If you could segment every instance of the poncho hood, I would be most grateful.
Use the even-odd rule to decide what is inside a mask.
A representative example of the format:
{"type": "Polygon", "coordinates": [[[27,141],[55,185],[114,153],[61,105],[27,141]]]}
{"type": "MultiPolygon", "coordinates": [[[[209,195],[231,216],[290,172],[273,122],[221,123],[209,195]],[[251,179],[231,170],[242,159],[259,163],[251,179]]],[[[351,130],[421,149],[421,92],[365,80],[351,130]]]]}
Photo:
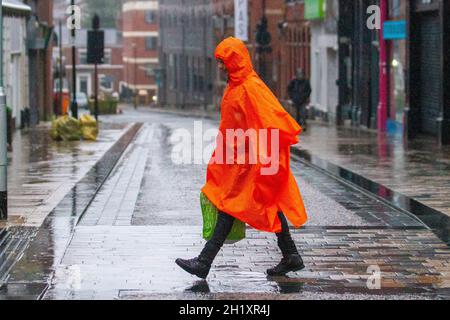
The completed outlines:
{"type": "Polygon", "coordinates": [[[229,37],[221,42],[216,48],[215,57],[223,61],[227,69],[229,76],[230,82],[235,83],[241,83],[249,76],[254,72],[254,70],[249,52],[247,48],[244,43],[240,40],[233,37],[229,37]]]}

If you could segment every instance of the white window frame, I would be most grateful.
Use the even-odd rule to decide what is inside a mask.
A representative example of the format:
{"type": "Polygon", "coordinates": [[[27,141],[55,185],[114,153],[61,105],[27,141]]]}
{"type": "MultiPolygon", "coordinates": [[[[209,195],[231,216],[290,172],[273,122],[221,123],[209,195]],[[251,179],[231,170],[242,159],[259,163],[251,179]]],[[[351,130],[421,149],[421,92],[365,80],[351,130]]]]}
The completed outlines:
{"type": "Polygon", "coordinates": [[[98,78],[99,89],[104,92],[112,93],[114,90],[114,82],[115,81],[111,82],[111,88],[106,88],[102,86],[101,82],[102,78],[108,77],[108,75],[104,74],[100,74],[99,73],[98,78]]]}

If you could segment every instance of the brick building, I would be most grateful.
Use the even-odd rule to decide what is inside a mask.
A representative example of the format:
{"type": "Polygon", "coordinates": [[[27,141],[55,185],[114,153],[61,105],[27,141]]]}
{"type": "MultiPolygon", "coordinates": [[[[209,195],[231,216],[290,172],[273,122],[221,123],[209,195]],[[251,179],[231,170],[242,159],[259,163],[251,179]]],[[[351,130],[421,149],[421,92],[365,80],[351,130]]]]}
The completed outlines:
{"type": "MultiPolygon", "coordinates": [[[[267,0],[265,1],[248,1],[248,30],[249,38],[247,45],[251,53],[255,69],[272,89],[280,100],[287,100],[287,87],[290,80],[294,77],[296,68],[301,67],[309,78],[311,72],[310,41],[311,43],[310,22],[304,19],[304,1],[284,0],[267,0]],[[269,32],[271,36],[271,53],[258,54],[256,50],[257,46],[256,37],[257,26],[261,21],[264,15],[267,19],[269,32]]],[[[234,25],[234,0],[214,0],[214,7],[214,36],[216,45],[222,39],[235,34],[234,25]]],[[[221,90],[217,90],[219,95],[221,90]]]]}
{"type": "Polygon", "coordinates": [[[249,8],[250,14],[251,42],[251,51],[255,59],[255,67],[261,73],[261,65],[264,65],[266,76],[264,77],[266,82],[273,90],[279,99],[284,101],[288,99],[287,92],[287,88],[290,81],[295,75],[296,68],[302,68],[308,78],[311,76],[311,41],[310,22],[304,19],[304,1],[269,0],[265,2],[265,11],[263,7],[264,2],[260,1],[252,1],[249,8]],[[257,54],[255,50],[256,45],[255,34],[256,27],[265,12],[268,22],[268,29],[271,35],[272,41],[271,43],[272,53],[267,54],[263,57],[257,54]],[[262,58],[266,61],[261,63],[262,58]]]}
{"type": "MultiPolygon", "coordinates": [[[[104,63],[98,66],[99,94],[111,95],[113,93],[119,93],[123,90],[124,68],[122,56],[122,40],[119,31],[115,29],[104,29],[105,35],[105,40],[104,63]]],[[[87,29],[77,30],[76,37],[76,51],[77,73],[76,77],[77,81],[77,91],[85,93],[90,98],[94,92],[94,65],[87,64],[87,29]]],[[[70,85],[64,85],[67,89],[71,88],[72,70],[72,49],[70,41],[70,31],[66,28],[62,28],[62,38],[60,37],[58,28],[57,27],[58,38],[62,39],[63,51],[63,62],[65,70],[65,77],[70,85]]],[[[56,62],[59,58],[59,47],[54,47],[54,59],[56,62]]]]}
{"type": "Polygon", "coordinates": [[[31,13],[27,22],[27,46],[29,58],[29,80],[30,84],[29,88],[30,100],[30,115],[25,117],[26,122],[31,121],[31,124],[35,124],[41,120],[49,120],[53,113],[52,103],[53,81],[52,66],[53,30],[54,26],[53,21],[53,0],[25,0],[24,3],[31,7],[31,13]]]}
{"type": "Polygon", "coordinates": [[[127,93],[125,95],[129,96],[138,95],[141,103],[146,104],[150,103],[152,99],[156,99],[157,91],[156,76],[157,78],[159,60],[158,55],[158,1],[154,0],[150,1],[126,1],[122,7],[121,23],[122,27],[123,47],[124,80],[123,85],[127,93]]]}
{"type": "Polygon", "coordinates": [[[12,111],[13,127],[18,128],[36,124],[41,120],[48,120],[52,114],[52,93],[53,89],[52,76],[52,60],[53,1],[49,0],[9,0],[3,1],[4,55],[4,77],[7,102],[12,111]]]}
{"type": "Polygon", "coordinates": [[[206,108],[214,104],[213,95],[214,82],[216,71],[214,65],[214,55],[215,40],[213,36],[213,2],[204,0],[160,0],[160,7],[161,18],[160,23],[160,51],[162,76],[160,102],[164,106],[179,106],[183,108],[198,107],[206,108]]]}
{"type": "MultiPolygon", "coordinates": [[[[219,107],[226,81],[217,70],[214,58],[214,50],[219,42],[229,36],[235,36],[235,0],[216,0],[212,1],[198,0],[193,1],[179,0],[160,0],[160,25],[161,37],[160,56],[163,79],[161,85],[162,90],[160,96],[162,105],[171,105],[185,107],[219,107]]],[[[310,45],[309,22],[303,19],[303,3],[299,1],[293,2],[282,0],[265,1],[265,11],[263,7],[264,1],[248,1],[248,30],[249,38],[246,42],[251,53],[255,68],[269,85],[281,99],[286,99],[287,86],[294,74],[297,67],[303,67],[309,76],[310,66],[310,45]],[[256,52],[256,36],[257,25],[261,20],[264,13],[267,18],[269,31],[272,37],[272,53],[262,56],[256,52]]]]}

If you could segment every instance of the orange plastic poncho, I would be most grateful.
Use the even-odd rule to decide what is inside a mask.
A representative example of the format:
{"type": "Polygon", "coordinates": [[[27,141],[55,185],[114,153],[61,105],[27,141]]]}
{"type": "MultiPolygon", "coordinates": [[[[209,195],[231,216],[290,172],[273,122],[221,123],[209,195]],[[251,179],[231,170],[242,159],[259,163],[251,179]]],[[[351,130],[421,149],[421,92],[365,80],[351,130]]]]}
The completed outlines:
{"type": "MultiPolygon", "coordinates": [[[[228,72],[229,81],[223,97],[221,110],[222,116],[219,130],[222,135],[221,141],[227,143],[218,143],[208,167],[207,174],[207,182],[202,191],[206,196],[219,210],[236,218],[259,230],[276,233],[281,232],[282,228],[277,212],[283,212],[290,222],[298,228],[305,224],[307,220],[307,215],[301,195],[295,179],[290,169],[290,147],[298,142],[298,136],[303,130],[298,124],[284,109],[274,95],[254,71],[249,53],[244,43],[236,38],[230,37],[220,43],[216,50],[215,56],[224,62],[228,72]],[[225,155],[231,141],[225,138],[228,129],[256,129],[279,130],[279,150],[270,150],[271,142],[267,143],[268,147],[265,154],[269,155],[275,152],[279,152],[278,170],[276,174],[268,175],[262,175],[261,168],[270,166],[265,162],[259,161],[255,164],[245,163],[239,163],[235,160],[232,164],[228,162],[217,163],[217,154],[225,155]]],[[[232,148],[236,149],[238,144],[234,139],[232,148]]],[[[262,151],[258,149],[257,154],[261,155],[262,151]]],[[[273,137],[269,132],[268,137],[273,137]]]]}

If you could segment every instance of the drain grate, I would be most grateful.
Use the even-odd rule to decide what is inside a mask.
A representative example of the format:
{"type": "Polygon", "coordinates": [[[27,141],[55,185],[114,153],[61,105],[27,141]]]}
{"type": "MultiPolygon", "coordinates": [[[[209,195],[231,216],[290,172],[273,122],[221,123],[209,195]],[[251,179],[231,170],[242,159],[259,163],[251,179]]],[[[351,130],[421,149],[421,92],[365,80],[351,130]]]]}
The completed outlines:
{"type": "Polygon", "coordinates": [[[7,282],[7,276],[10,270],[17,260],[18,257],[20,257],[35,234],[36,228],[18,227],[13,228],[5,229],[0,230],[0,284],[7,282]]]}

